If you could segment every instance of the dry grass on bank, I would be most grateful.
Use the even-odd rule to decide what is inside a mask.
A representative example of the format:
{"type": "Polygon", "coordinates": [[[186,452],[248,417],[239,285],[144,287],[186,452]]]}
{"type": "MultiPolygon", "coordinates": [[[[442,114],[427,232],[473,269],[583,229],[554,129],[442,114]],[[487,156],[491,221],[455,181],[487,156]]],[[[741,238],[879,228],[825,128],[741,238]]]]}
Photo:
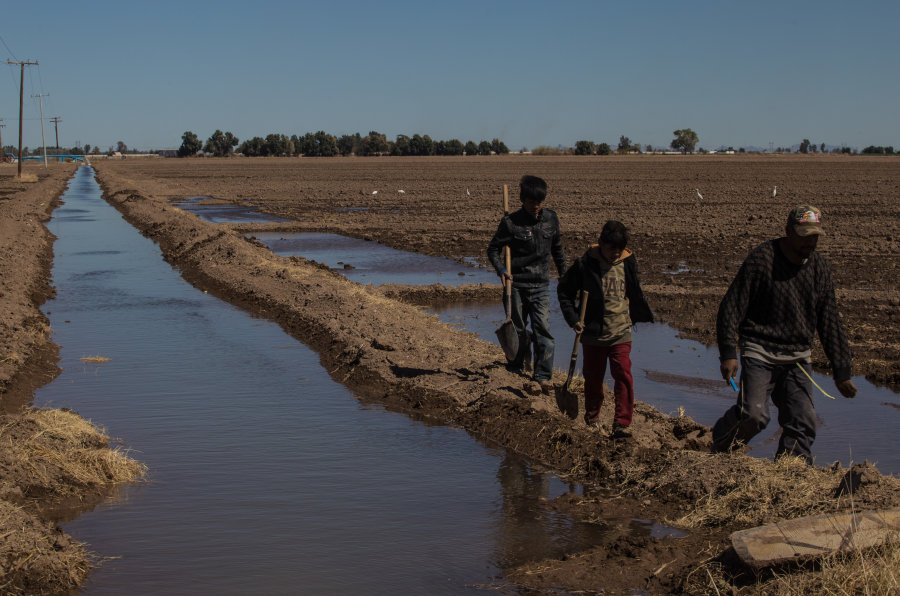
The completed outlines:
{"type": "Polygon", "coordinates": [[[82,584],[89,570],[91,557],[82,544],[69,538],[46,522],[42,522],[10,503],[0,500],[0,594],[30,594],[67,593],[82,584]]]}
{"type": "Polygon", "coordinates": [[[769,583],[781,593],[792,595],[820,594],[825,596],[855,594],[880,595],[895,595],[900,593],[900,536],[893,536],[889,542],[879,547],[858,551],[830,555],[821,559],[821,570],[785,575],[778,575],[769,583]]]}
{"type": "Polygon", "coordinates": [[[136,481],[145,474],[145,466],[129,457],[124,449],[117,447],[109,448],[110,438],[88,421],[71,411],[54,409],[34,409],[5,421],[0,427],[0,443],[22,472],[19,476],[28,479],[29,487],[22,486],[26,493],[37,490],[60,496],[71,494],[84,487],[136,481]]]}

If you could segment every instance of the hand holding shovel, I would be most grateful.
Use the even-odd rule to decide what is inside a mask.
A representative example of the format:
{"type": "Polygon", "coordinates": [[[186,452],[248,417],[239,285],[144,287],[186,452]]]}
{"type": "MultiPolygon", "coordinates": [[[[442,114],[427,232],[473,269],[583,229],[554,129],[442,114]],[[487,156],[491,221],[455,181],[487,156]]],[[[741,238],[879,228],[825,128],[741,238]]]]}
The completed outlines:
{"type": "Polygon", "coordinates": [[[581,301],[578,324],[575,326],[576,334],[566,381],[562,387],[557,388],[556,397],[557,404],[560,410],[566,414],[569,418],[574,419],[578,417],[579,403],[578,396],[571,391],[570,387],[577,361],[580,340],[584,327],[584,321],[588,297],[589,292],[581,290],[581,301]]]}

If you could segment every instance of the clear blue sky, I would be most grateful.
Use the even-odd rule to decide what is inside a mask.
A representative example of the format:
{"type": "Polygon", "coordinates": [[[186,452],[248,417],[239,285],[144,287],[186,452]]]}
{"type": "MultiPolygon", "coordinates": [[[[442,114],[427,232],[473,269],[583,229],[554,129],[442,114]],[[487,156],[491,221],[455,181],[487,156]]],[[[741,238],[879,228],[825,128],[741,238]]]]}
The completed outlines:
{"type": "Polygon", "coordinates": [[[204,140],[216,129],[232,132],[242,140],[271,133],[299,134],[321,130],[338,135],[377,130],[392,140],[399,134],[429,134],[434,140],[502,140],[513,150],[541,145],[573,145],[580,139],[617,144],[621,134],[637,143],[667,146],[675,129],[693,128],[703,146],[791,146],[806,138],[818,145],[900,145],[900,1],[878,1],[599,1],[356,1],[98,1],[5,3],[0,27],[0,58],[6,73],[0,77],[0,114],[4,144],[17,144],[19,67],[6,65],[7,60],[38,60],[40,65],[25,68],[25,144],[35,148],[41,141],[38,100],[29,96],[43,93],[46,141],[55,144],[50,117],[60,116],[60,145],[97,144],[104,150],[120,140],[137,149],[177,148],[188,129],[204,140]]]}

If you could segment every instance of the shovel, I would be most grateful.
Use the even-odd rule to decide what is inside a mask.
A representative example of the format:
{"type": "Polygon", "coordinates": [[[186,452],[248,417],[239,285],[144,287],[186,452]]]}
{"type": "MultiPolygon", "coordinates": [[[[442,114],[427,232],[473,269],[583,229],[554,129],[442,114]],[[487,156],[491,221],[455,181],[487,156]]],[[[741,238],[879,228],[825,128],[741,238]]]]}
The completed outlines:
{"type": "MultiPolygon", "coordinates": [[[[582,332],[576,334],[567,377],[565,382],[562,387],[557,388],[556,395],[557,404],[560,411],[565,413],[569,418],[574,419],[578,417],[579,401],[578,396],[570,390],[570,386],[576,365],[578,355],[580,339],[582,332]]],[[[581,301],[579,317],[579,322],[583,324],[586,310],[588,295],[587,291],[581,290],[581,301]]]]}
{"type": "MultiPolygon", "coordinates": [[[[513,362],[518,354],[519,348],[519,340],[518,333],[511,319],[511,310],[512,282],[504,281],[504,305],[506,318],[496,332],[500,345],[503,350],[508,362],[513,362]]],[[[505,266],[507,271],[511,273],[511,257],[510,248],[508,245],[504,247],[505,266]]],[[[508,214],[508,185],[503,186],[504,198],[504,215],[508,214]]]]}

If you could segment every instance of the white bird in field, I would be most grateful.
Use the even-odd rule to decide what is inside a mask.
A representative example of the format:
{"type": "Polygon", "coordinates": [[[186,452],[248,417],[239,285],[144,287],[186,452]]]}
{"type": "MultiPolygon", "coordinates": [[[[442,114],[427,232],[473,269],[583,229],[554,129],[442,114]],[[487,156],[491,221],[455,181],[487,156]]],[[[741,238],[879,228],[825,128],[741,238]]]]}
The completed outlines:
{"type": "Polygon", "coordinates": [[[776,197],[777,191],[777,186],[775,186],[774,188],[773,186],[772,196],[773,198],[776,197]]]}
{"type": "Polygon", "coordinates": [[[377,195],[378,193],[378,191],[376,190],[371,193],[373,195],[377,195]]]}
{"type": "Polygon", "coordinates": [[[398,192],[400,194],[405,194],[405,191],[401,189],[399,189],[398,192]]]}
{"type": "Polygon", "coordinates": [[[700,200],[703,200],[703,197],[699,191],[699,189],[695,189],[697,196],[700,200]]]}
{"type": "Polygon", "coordinates": [[[470,196],[470,193],[468,188],[467,187],[466,192],[467,196],[470,196]]]}

